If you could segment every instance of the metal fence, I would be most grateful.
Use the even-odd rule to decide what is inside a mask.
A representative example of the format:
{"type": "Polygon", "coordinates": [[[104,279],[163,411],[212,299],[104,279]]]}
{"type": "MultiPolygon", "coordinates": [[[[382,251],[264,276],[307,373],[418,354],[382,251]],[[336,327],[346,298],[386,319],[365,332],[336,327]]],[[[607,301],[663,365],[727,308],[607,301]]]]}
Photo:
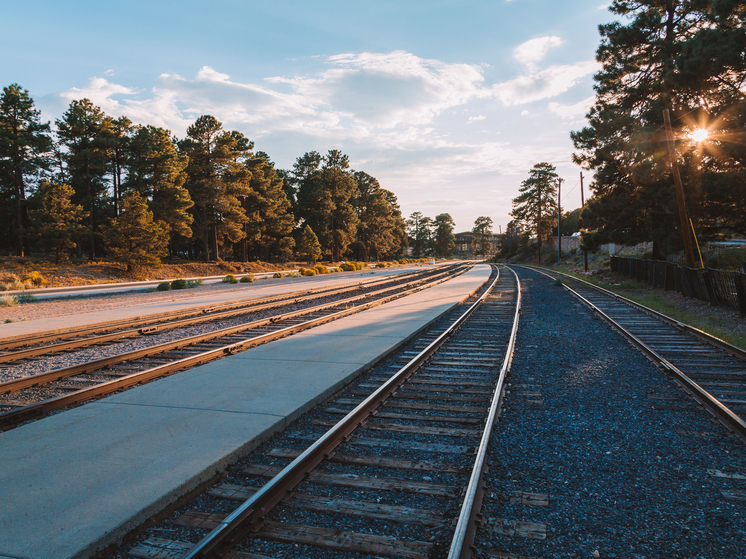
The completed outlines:
{"type": "Polygon", "coordinates": [[[746,317],[746,274],[732,271],[719,270],[710,268],[696,269],[681,266],[671,262],[612,256],[610,262],[612,271],[668,291],[676,291],[686,297],[698,299],[709,303],[713,306],[722,306],[739,312],[742,317],[746,317]]]}

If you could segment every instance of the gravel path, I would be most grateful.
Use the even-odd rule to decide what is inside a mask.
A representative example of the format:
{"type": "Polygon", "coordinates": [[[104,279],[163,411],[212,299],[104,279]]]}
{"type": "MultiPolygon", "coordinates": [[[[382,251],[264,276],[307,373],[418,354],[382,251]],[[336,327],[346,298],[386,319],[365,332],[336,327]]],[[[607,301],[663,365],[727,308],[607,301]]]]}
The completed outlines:
{"type": "Polygon", "coordinates": [[[715,558],[746,558],[746,502],[725,499],[721,491],[746,491],[746,448],[720,425],[712,422],[708,414],[683,396],[674,383],[566,291],[533,271],[517,270],[524,287],[523,312],[506,400],[489,455],[490,472],[487,485],[492,488],[483,508],[485,517],[547,524],[547,540],[540,541],[480,531],[478,545],[483,549],[534,557],[715,558]],[[549,494],[549,506],[536,508],[509,501],[516,491],[549,494]],[[734,477],[717,477],[707,470],[718,470],[734,477]]]}

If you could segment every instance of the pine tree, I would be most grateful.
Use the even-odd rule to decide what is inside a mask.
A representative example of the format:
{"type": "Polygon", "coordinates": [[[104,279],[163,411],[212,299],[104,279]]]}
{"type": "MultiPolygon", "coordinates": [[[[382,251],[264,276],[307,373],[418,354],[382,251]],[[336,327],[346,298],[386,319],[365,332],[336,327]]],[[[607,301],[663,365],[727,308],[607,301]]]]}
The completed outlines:
{"type": "Polygon", "coordinates": [[[87,99],[73,100],[61,119],[56,121],[57,133],[61,143],[66,149],[62,156],[66,164],[66,172],[69,183],[75,190],[74,202],[82,205],[88,211],[88,243],[89,259],[95,259],[97,234],[110,208],[109,203],[107,172],[109,166],[108,133],[112,120],[104,114],[102,110],[87,99]]]}
{"type": "Polygon", "coordinates": [[[431,248],[430,243],[432,235],[431,227],[432,223],[431,218],[425,216],[420,212],[413,212],[406,221],[409,240],[409,246],[412,247],[412,254],[416,257],[421,257],[431,248]]]}
{"type": "Polygon", "coordinates": [[[169,233],[169,245],[174,253],[176,237],[189,238],[193,235],[191,227],[194,218],[188,211],[194,204],[184,184],[187,178],[186,170],[188,162],[188,157],[177,152],[177,148],[168,130],[149,126],[137,126],[128,143],[127,157],[124,163],[127,173],[126,180],[121,185],[121,193],[136,192],[148,200],[155,219],[169,233]]]}
{"type": "Polygon", "coordinates": [[[282,180],[276,171],[272,162],[265,152],[258,152],[255,156],[246,162],[246,167],[251,174],[250,191],[242,200],[248,219],[245,225],[246,237],[244,241],[244,249],[243,260],[247,259],[249,254],[264,260],[280,259],[285,260],[291,257],[295,241],[291,235],[296,221],[291,211],[291,205],[285,193],[282,180]]]}
{"type": "Polygon", "coordinates": [[[51,149],[51,140],[49,136],[49,123],[40,122],[40,111],[34,108],[34,103],[26,91],[16,84],[4,88],[0,100],[0,194],[12,204],[15,210],[13,214],[5,216],[14,225],[17,256],[24,256],[26,240],[25,230],[27,221],[26,198],[29,182],[34,180],[42,171],[49,168],[49,153],[51,149]]]}
{"type": "Polygon", "coordinates": [[[591,247],[610,241],[628,244],[652,240],[654,257],[660,257],[660,250],[674,250],[682,245],[675,195],[662,119],[662,109],[669,109],[673,121],[681,172],[688,204],[696,225],[698,221],[712,234],[727,230],[746,213],[746,189],[743,172],[743,118],[736,115],[746,112],[743,91],[746,75],[744,19],[746,15],[742,2],[677,0],[614,0],[609,9],[625,20],[600,26],[601,42],[596,55],[603,68],[595,77],[596,101],[588,116],[589,126],[571,134],[576,148],[575,161],[596,174],[590,188],[595,192],[582,216],[597,230],[583,236],[584,245],[591,247]],[[704,125],[718,131],[703,147],[686,137],[693,129],[704,125]],[[731,174],[729,193],[722,192],[720,173],[731,174]],[[718,202],[724,193],[727,202],[722,206],[718,202]]]}
{"type": "Polygon", "coordinates": [[[453,232],[455,224],[449,213],[444,213],[435,216],[435,226],[434,239],[435,253],[440,256],[446,257],[452,254],[455,247],[455,237],[453,232]]]}
{"type": "Polygon", "coordinates": [[[196,228],[202,241],[205,261],[209,261],[211,253],[216,261],[220,259],[220,246],[228,242],[238,242],[245,237],[244,225],[248,219],[239,198],[249,195],[251,175],[244,164],[251,155],[252,143],[240,133],[223,131],[222,124],[213,116],[202,115],[187,130],[187,138],[179,143],[180,151],[189,157],[186,187],[194,203],[193,212],[196,228]]]}
{"type": "Polygon", "coordinates": [[[551,230],[553,219],[556,214],[556,182],[558,178],[555,167],[549,163],[543,162],[535,165],[530,172],[528,179],[524,180],[519,188],[520,195],[512,200],[513,208],[510,215],[514,218],[515,222],[530,234],[537,235],[539,262],[541,262],[541,252],[542,240],[551,230]]]}
{"type": "Polygon", "coordinates": [[[322,255],[321,246],[316,235],[309,225],[306,225],[301,235],[298,245],[298,253],[308,262],[315,264],[316,262],[322,255]]]}
{"type": "Polygon", "coordinates": [[[358,260],[367,261],[372,257],[377,261],[383,256],[396,252],[400,247],[400,241],[397,231],[397,216],[398,206],[394,207],[389,199],[385,190],[381,188],[379,183],[375,178],[364,172],[355,172],[354,176],[357,183],[357,196],[352,200],[358,219],[356,238],[353,249],[357,256],[358,260]]]}
{"type": "Polygon", "coordinates": [[[112,256],[119,261],[126,264],[127,271],[136,271],[143,267],[159,266],[161,262],[159,257],[167,255],[168,236],[166,231],[153,219],[153,214],[148,208],[146,200],[136,192],[125,195],[121,203],[119,216],[111,220],[111,224],[106,233],[107,245],[112,256]]]}
{"type": "Polygon", "coordinates": [[[65,184],[43,181],[31,199],[33,208],[29,214],[34,236],[39,239],[46,252],[53,255],[57,264],[62,260],[67,260],[69,251],[75,248],[76,244],[74,238],[80,235],[85,229],[81,222],[88,216],[81,205],[73,204],[71,200],[74,194],[74,189],[70,186],[65,184]]]}
{"type": "Polygon", "coordinates": [[[487,256],[491,251],[491,245],[490,238],[492,235],[492,227],[493,223],[491,217],[481,216],[476,219],[472,230],[474,251],[475,255],[487,256]]]}

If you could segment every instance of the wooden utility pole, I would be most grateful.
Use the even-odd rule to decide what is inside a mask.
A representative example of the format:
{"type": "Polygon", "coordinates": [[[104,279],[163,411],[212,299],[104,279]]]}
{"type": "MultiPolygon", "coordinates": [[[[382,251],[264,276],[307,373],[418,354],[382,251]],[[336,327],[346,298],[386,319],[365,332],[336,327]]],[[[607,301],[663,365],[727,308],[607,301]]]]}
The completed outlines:
{"type": "Polygon", "coordinates": [[[562,253],[561,245],[562,241],[561,228],[561,185],[563,181],[563,178],[558,178],[558,195],[557,204],[558,216],[557,220],[558,240],[558,265],[560,264],[562,253]]]}
{"type": "MultiPolygon", "coordinates": [[[[580,173],[580,182],[581,190],[580,188],[581,198],[581,215],[584,208],[584,196],[583,177],[582,170],[580,173]]],[[[584,249],[584,269],[586,273],[588,270],[588,258],[587,249],[584,249]]],[[[585,221],[583,217],[581,217],[581,228],[585,230],[585,221]]]]}
{"type": "Polygon", "coordinates": [[[689,230],[690,224],[683,189],[676,157],[674,140],[669,111],[668,109],[663,109],[663,116],[668,146],[670,160],[676,191],[680,222],[685,254],[688,267],[695,268],[696,266],[691,237],[689,230]]]}

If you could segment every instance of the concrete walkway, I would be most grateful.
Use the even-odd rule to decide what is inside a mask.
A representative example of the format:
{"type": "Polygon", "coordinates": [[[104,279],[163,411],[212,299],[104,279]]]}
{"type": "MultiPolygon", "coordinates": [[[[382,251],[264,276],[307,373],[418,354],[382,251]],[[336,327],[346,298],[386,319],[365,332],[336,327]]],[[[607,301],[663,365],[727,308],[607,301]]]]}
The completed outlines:
{"type": "Polygon", "coordinates": [[[213,475],[340,388],[481,285],[489,277],[488,265],[478,265],[469,272],[445,283],[397,301],[250,350],[0,434],[0,558],[55,559],[87,557],[111,543],[213,475]]]}

